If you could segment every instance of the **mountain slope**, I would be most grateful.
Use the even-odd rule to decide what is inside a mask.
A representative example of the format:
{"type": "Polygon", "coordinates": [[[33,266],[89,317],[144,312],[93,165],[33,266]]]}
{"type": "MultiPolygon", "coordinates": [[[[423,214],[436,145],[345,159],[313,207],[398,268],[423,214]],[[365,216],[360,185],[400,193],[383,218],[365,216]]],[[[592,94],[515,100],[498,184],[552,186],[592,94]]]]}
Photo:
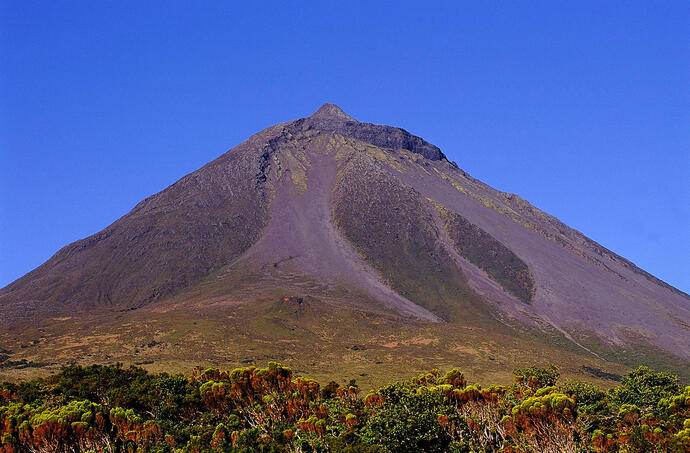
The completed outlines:
{"type": "MultiPolygon", "coordinates": [[[[40,267],[0,290],[0,322],[8,339],[24,326],[43,324],[55,344],[66,343],[64,330],[48,320],[69,318],[73,327],[81,322],[116,331],[131,321],[169,316],[190,319],[204,316],[214,321],[251,314],[258,319],[281,317],[273,304],[284,295],[311,301],[293,311],[304,322],[304,306],[314,313],[363,313],[369,320],[394,319],[397,326],[429,326],[438,334],[453,331],[459,341],[472,335],[457,329],[472,326],[502,338],[518,338],[612,363],[667,355],[685,370],[690,358],[690,298],[516,196],[496,191],[462,171],[436,147],[402,129],[358,122],[334,105],[326,104],[309,117],[269,127],[161,192],[150,197],[101,232],[63,248],[40,267]]],[[[298,340],[307,345],[334,338],[314,331],[321,321],[315,318],[303,327],[311,332],[298,340]]],[[[82,361],[95,352],[84,346],[74,357],[82,361]]],[[[336,323],[330,329],[345,330],[353,327],[336,323]]],[[[187,352],[182,348],[170,358],[182,358],[187,352]]],[[[245,338],[258,332],[250,329],[245,338]]]]}

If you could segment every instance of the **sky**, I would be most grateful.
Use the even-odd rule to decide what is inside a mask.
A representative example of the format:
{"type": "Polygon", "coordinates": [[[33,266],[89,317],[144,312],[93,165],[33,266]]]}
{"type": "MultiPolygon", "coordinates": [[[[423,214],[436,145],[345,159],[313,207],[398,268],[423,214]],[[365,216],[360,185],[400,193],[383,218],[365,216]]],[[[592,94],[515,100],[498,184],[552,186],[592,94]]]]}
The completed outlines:
{"type": "Polygon", "coordinates": [[[271,124],[307,116],[325,102],[335,103],[358,120],[402,127],[438,146],[466,172],[502,191],[513,192],[683,291],[690,292],[690,2],[607,1],[395,2],[338,2],[18,1],[0,0],[0,288],[44,262],[62,246],[101,230],[134,207],[138,201],[160,190],[271,124]]]}

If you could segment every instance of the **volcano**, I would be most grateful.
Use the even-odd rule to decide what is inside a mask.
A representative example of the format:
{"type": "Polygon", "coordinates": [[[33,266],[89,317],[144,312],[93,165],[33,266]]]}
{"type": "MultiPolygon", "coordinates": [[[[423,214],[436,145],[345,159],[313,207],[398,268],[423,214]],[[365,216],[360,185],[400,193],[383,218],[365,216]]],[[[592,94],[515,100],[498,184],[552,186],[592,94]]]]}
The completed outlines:
{"type": "MultiPolygon", "coordinates": [[[[33,371],[58,366],[59,361],[104,362],[115,360],[164,368],[184,367],[191,359],[206,363],[253,363],[276,358],[295,363],[315,375],[367,375],[357,371],[378,366],[386,376],[407,369],[461,363],[478,375],[519,360],[558,361],[573,374],[597,371],[604,377],[643,361],[687,375],[690,358],[690,297],[515,195],[498,191],[465,173],[437,147],[403,129],[357,121],[333,104],[325,104],[309,117],[271,126],[160,192],[141,201],[131,211],[100,232],[62,248],[44,264],[0,290],[0,338],[13,363],[34,364],[33,371]]],[[[16,373],[33,367],[5,367],[4,373],[16,373]]]]}

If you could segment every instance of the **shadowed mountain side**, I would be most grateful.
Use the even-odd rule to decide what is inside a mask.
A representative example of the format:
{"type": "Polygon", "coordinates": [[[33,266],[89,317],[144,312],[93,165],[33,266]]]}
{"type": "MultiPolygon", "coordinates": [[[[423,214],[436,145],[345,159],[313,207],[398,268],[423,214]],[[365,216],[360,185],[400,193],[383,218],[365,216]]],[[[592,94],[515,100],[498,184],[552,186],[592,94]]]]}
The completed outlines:
{"type": "Polygon", "coordinates": [[[467,285],[465,277],[438,239],[439,233],[427,206],[416,192],[379,168],[364,151],[349,158],[341,171],[335,188],[334,213],[336,224],[346,237],[373,267],[377,269],[396,292],[424,307],[446,320],[470,320],[487,314],[486,303],[467,285]]]}
{"type": "Polygon", "coordinates": [[[261,173],[259,156],[261,148],[256,146],[256,137],[194,172],[186,176],[165,190],[142,201],[130,212],[99,233],[64,247],[45,263],[0,291],[0,304],[9,307],[15,302],[25,302],[20,312],[2,310],[6,318],[27,316],[31,311],[87,309],[100,306],[137,307],[160,300],[195,282],[241,254],[257,240],[268,219],[268,194],[262,189],[257,189],[257,174],[261,173]]]}
{"type": "Polygon", "coordinates": [[[534,294],[534,281],[526,264],[509,249],[490,235],[458,214],[447,210],[441,206],[437,205],[444,226],[454,246],[462,256],[483,270],[495,280],[507,291],[511,293],[525,303],[530,303],[534,294]]]}

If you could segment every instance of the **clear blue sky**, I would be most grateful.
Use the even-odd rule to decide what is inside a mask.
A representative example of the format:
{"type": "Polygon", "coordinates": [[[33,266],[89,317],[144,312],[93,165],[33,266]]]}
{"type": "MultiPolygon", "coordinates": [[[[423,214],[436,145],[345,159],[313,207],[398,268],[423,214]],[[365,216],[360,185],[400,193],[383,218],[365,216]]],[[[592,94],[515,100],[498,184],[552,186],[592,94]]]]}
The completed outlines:
{"type": "Polygon", "coordinates": [[[162,189],[270,124],[308,115],[326,101],[335,103],[359,120],[401,126],[435,144],[472,175],[501,190],[513,192],[682,290],[690,293],[690,1],[639,1],[363,2],[293,2],[174,2],[136,1],[42,2],[1,0],[0,9],[0,287],[46,261],[58,248],[103,229],[147,196],[162,189]]]}

